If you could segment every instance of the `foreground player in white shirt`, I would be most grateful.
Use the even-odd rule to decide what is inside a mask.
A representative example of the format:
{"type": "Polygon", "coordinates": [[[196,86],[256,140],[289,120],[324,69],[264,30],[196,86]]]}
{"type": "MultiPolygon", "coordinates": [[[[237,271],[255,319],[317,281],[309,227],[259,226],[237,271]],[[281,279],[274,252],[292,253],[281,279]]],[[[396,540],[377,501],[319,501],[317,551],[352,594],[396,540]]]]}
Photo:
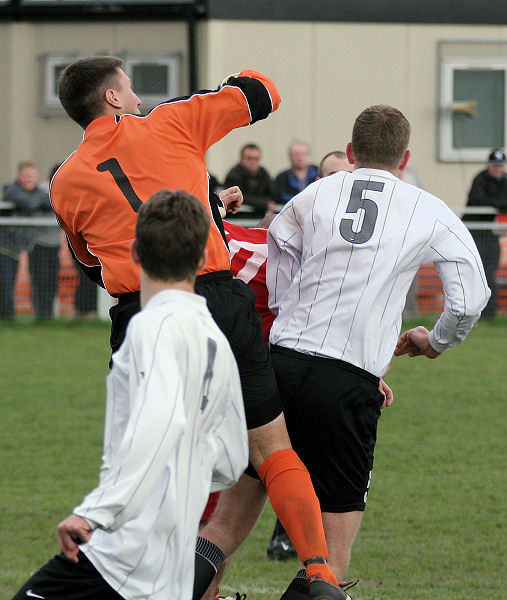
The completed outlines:
{"type": "Polygon", "coordinates": [[[58,528],[59,541],[63,553],[50,561],[23,586],[14,598],[81,599],[100,600],[114,599],[189,600],[192,596],[194,576],[194,555],[199,523],[209,492],[229,487],[239,479],[248,462],[248,442],[240,384],[236,364],[228,343],[209,313],[204,298],[193,293],[195,273],[204,266],[209,219],[200,202],[188,193],[161,190],[140,208],[132,259],[141,266],[141,302],[143,310],[132,318],[123,344],[113,356],[113,368],[107,380],[107,401],[103,464],[99,484],[58,528]]]}
{"type": "MultiPolygon", "coordinates": [[[[398,110],[387,106],[373,106],[362,112],[356,120],[346,156],[355,167],[353,173],[340,172],[313,183],[286,205],[269,228],[267,275],[270,309],[277,315],[271,329],[272,358],[284,406],[287,425],[293,446],[310,472],[321,507],[330,557],[329,564],[338,579],[342,579],[350,559],[350,550],[364,510],[373,460],[377,423],[384,400],[378,390],[379,380],[386,372],[396,347],[396,354],[425,355],[432,359],[463,340],[476,322],[490,295],[478,251],[467,229],[441,200],[398,179],[409,158],[410,124],[398,110]],[[406,294],[420,265],[434,261],[444,286],[445,309],[430,333],[421,326],[399,337],[406,294]]],[[[302,597],[305,588],[295,580],[283,598],[289,600],[302,597]]]]}

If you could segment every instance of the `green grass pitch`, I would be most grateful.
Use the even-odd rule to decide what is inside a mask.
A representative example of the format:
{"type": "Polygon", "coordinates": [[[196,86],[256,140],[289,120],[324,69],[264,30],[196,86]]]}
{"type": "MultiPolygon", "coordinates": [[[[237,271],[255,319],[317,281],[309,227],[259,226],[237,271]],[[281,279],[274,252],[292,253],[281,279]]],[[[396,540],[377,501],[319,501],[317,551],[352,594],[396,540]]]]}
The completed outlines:
{"type": "MultiPolygon", "coordinates": [[[[355,600],[464,600],[471,597],[499,600],[506,597],[507,432],[506,428],[507,370],[507,319],[504,315],[493,322],[480,322],[463,344],[433,361],[423,358],[395,358],[387,380],[395,392],[395,404],[381,416],[372,483],[366,513],[354,547],[349,576],[361,580],[351,592],[355,600]]],[[[28,323],[0,324],[0,397],[1,415],[0,464],[0,598],[10,598],[29,575],[58,551],[56,526],[97,482],[101,451],[108,352],[109,323],[56,321],[45,325],[28,323]]],[[[236,554],[224,579],[221,592],[228,594],[238,591],[248,594],[248,600],[276,600],[299,567],[296,560],[284,563],[267,560],[265,549],[275,521],[269,504],[250,538],[236,554]]],[[[426,318],[421,322],[430,328],[432,321],[426,318]]]]}

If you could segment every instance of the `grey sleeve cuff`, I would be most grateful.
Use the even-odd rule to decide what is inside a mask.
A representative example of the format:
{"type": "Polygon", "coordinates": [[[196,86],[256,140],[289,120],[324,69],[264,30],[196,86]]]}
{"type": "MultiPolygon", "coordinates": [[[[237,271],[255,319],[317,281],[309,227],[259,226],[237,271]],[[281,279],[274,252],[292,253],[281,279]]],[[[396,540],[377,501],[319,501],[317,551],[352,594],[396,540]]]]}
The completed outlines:
{"type": "Polygon", "coordinates": [[[441,354],[448,350],[453,345],[444,344],[440,344],[435,338],[435,334],[433,329],[429,334],[428,342],[433,349],[441,354]]]}

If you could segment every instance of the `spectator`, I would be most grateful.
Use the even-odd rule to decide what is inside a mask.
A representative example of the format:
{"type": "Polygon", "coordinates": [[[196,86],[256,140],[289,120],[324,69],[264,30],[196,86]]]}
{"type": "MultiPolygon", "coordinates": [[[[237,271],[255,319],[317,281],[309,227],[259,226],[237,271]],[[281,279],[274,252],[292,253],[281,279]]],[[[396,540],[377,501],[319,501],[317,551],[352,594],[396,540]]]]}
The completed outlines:
{"type": "Polygon", "coordinates": [[[306,142],[299,140],[295,140],[289,146],[289,156],[291,167],[288,169],[278,174],[275,180],[275,189],[277,200],[280,204],[285,204],[294,196],[305,188],[316,179],[318,173],[318,169],[316,165],[310,164],[310,150],[309,146],[306,142]]]}
{"type": "Polygon", "coordinates": [[[340,171],[344,171],[353,172],[353,165],[350,164],[344,151],[332,151],[324,156],[319,164],[318,171],[318,178],[322,178],[333,174],[340,171]]]}
{"type": "MultiPolygon", "coordinates": [[[[506,156],[502,150],[493,150],[489,156],[487,168],[475,176],[469,193],[467,207],[483,207],[486,211],[482,214],[464,214],[463,221],[491,222],[495,220],[494,210],[488,212],[487,208],[493,208],[503,212],[507,212],[507,175],[505,170],[506,156]]],[[[469,229],[472,235],[482,259],[488,284],[491,290],[491,296],[482,314],[485,319],[495,318],[497,306],[497,288],[495,280],[495,273],[498,267],[500,256],[500,248],[499,239],[494,230],[490,229],[469,229]]]]}
{"type": "MultiPolygon", "coordinates": [[[[59,232],[57,228],[39,226],[16,228],[10,255],[5,256],[2,266],[3,303],[2,314],[8,318],[14,315],[14,287],[20,252],[24,248],[28,249],[30,278],[32,289],[32,299],[36,318],[44,320],[52,317],[54,300],[56,294],[59,263],[58,257],[59,247],[59,232]]],[[[23,161],[18,166],[17,180],[5,188],[4,201],[13,204],[12,214],[18,216],[37,216],[52,215],[48,192],[39,183],[39,175],[35,163],[31,161],[23,161]]]]}
{"type": "Polygon", "coordinates": [[[274,212],[276,206],[275,199],[275,195],[273,183],[269,174],[260,164],[261,158],[261,150],[256,144],[250,143],[242,147],[240,153],[240,161],[230,170],[226,176],[224,185],[225,189],[234,186],[239,186],[243,194],[244,203],[254,209],[249,216],[261,218],[267,213],[274,212]]]}

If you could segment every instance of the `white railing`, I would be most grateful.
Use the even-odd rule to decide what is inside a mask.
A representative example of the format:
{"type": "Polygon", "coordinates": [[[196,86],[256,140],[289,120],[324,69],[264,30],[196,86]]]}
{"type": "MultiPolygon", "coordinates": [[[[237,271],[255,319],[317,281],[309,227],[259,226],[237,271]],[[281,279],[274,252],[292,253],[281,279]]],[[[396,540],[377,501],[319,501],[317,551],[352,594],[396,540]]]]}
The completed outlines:
{"type": "MultiPolygon", "coordinates": [[[[31,227],[39,229],[49,228],[61,232],[54,215],[33,217],[13,216],[2,216],[2,211],[12,207],[6,203],[0,202],[0,251],[9,252],[7,234],[19,228],[31,227]],[[2,249],[2,244],[8,247],[2,249]]],[[[61,236],[60,259],[60,281],[68,282],[69,294],[75,293],[77,277],[77,268],[74,264],[62,232],[61,236]]],[[[466,226],[470,229],[477,230],[490,230],[496,232],[499,237],[507,234],[507,222],[483,221],[465,221],[466,226]]],[[[115,302],[106,291],[97,286],[97,317],[107,319],[110,306],[115,302]]],[[[450,207],[460,218],[464,215],[495,215],[498,211],[491,207],[450,207]]],[[[260,219],[247,216],[255,209],[244,205],[240,211],[240,216],[232,217],[231,222],[246,227],[256,226],[260,219]]],[[[72,314],[73,297],[63,299],[60,289],[55,304],[55,315],[72,314]]],[[[27,282],[26,254],[21,261],[21,274],[25,279],[25,291],[29,289],[27,282]]],[[[30,297],[24,299],[25,312],[30,312],[30,297]]],[[[20,237],[25,240],[30,238],[25,229],[20,237]]],[[[12,251],[14,256],[22,251],[19,246],[12,251]]],[[[503,248],[507,247],[504,240],[503,248]]]]}

